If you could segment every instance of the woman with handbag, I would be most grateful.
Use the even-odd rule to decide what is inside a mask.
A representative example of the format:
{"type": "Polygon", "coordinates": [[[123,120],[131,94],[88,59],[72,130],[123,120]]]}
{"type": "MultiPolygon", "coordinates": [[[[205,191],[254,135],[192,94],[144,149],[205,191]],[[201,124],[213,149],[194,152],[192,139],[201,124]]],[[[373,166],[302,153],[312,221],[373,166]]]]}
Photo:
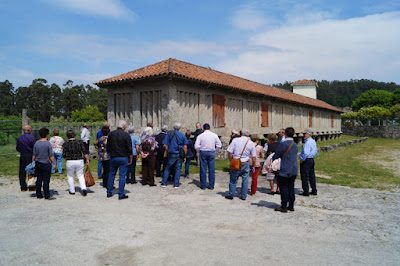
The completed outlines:
{"type": "Polygon", "coordinates": [[[101,129],[103,135],[100,139],[96,140],[95,144],[94,144],[98,149],[99,150],[98,155],[103,167],[103,175],[102,177],[103,181],[102,183],[104,188],[107,188],[109,172],[110,172],[110,156],[107,152],[107,145],[108,135],[110,131],[111,130],[107,127],[103,127],[102,131],[101,129]]]}
{"type": "Polygon", "coordinates": [[[74,175],[75,171],[80,184],[82,195],[85,196],[87,195],[86,185],[84,175],[84,161],[83,159],[85,156],[87,167],[89,167],[89,159],[88,152],[82,141],[75,138],[76,134],[73,130],[68,130],[67,134],[68,141],[63,144],[63,156],[66,160],[66,165],[68,182],[69,186],[69,195],[75,195],[74,175]]]}
{"type": "Polygon", "coordinates": [[[251,141],[254,143],[256,152],[255,162],[253,165],[253,161],[251,156],[250,155],[249,165],[250,163],[250,168],[254,167],[254,171],[251,171],[252,176],[251,191],[251,195],[255,195],[256,194],[257,186],[258,176],[260,169],[260,158],[263,158],[263,147],[260,145],[258,145],[259,139],[256,135],[252,135],[251,137],[251,141]]]}

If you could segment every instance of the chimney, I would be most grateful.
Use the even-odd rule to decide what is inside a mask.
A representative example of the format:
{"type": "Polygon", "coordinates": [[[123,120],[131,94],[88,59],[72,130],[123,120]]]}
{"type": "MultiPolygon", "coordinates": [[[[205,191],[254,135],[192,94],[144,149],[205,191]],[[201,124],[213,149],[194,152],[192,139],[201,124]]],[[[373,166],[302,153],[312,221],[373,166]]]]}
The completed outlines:
{"type": "Polygon", "coordinates": [[[316,89],[318,86],[317,82],[309,80],[303,79],[305,80],[300,80],[293,83],[291,85],[293,88],[293,93],[294,93],[311,98],[316,99],[317,99],[317,91],[316,89]]]}

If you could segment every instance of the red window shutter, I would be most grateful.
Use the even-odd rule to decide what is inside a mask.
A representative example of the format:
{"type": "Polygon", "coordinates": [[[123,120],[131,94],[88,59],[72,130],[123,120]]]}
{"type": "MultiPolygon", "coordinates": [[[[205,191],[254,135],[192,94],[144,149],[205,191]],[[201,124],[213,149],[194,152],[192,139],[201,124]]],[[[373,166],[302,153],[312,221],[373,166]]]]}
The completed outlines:
{"type": "Polygon", "coordinates": [[[313,124],[313,112],[311,109],[309,112],[309,127],[312,128],[313,124]]]}
{"type": "Polygon", "coordinates": [[[268,103],[262,102],[261,105],[261,127],[268,127],[269,125],[268,116],[269,108],[268,103]]]}
{"type": "Polygon", "coordinates": [[[331,127],[334,128],[334,116],[335,115],[331,114],[331,127]]]}
{"type": "Polygon", "coordinates": [[[225,97],[221,95],[213,95],[213,126],[216,128],[221,127],[225,127],[225,97]]]}

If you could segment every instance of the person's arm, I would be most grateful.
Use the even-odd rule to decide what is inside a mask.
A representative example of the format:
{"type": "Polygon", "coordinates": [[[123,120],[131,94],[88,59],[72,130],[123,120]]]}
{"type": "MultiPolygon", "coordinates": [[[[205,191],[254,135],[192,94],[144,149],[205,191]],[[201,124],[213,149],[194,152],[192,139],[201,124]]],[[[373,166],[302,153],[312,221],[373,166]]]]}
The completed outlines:
{"type": "Polygon", "coordinates": [[[233,159],[233,155],[230,151],[228,154],[229,161],[231,161],[233,159]]]}
{"type": "Polygon", "coordinates": [[[216,138],[216,151],[215,149],[216,153],[222,146],[222,144],[219,138],[218,137],[217,135],[216,138]]]}
{"type": "Polygon", "coordinates": [[[285,142],[283,142],[279,144],[277,148],[273,157],[271,158],[274,160],[279,158],[283,155],[287,148],[284,147],[286,147],[283,143],[285,142]]]}
{"type": "Polygon", "coordinates": [[[303,163],[307,158],[311,151],[310,147],[311,146],[307,144],[307,141],[303,146],[301,150],[300,159],[300,163],[303,163]]]}
{"type": "Polygon", "coordinates": [[[135,149],[136,147],[136,153],[139,154],[139,145],[136,145],[135,149]]]}
{"type": "Polygon", "coordinates": [[[194,147],[197,152],[199,153],[200,151],[200,147],[201,137],[199,137],[201,136],[197,137],[194,147]]]}
{"type": "Polygon", "coordinates": [[[89,155],[87,154],[83,155],[85,156],[87,166],[89,166],[90,162],[89,161],[89,155]]]}
{"type": "Polygon", "coordinates": [[[53,170],[57,169],[56,168],[55,160],[54,156],[51,156],[50,159],[53,165],[53,170]]]}
{"type": "Polygon", "coordinates": [[[187,151],[187,145],[184,145],[183,147],[185,155],[184,162],[185,163],[186,163],[187,151]]]}

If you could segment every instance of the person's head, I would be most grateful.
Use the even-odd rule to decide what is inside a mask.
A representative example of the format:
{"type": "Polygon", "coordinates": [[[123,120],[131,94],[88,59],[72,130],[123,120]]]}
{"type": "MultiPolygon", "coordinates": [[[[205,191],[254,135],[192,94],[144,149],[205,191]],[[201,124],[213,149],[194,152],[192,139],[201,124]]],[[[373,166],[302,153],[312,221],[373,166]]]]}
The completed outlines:
{"type": "Polygon", "coordinates": [[[134,128],[135,127],[131,125],[131,126],[128,127],[128,132],[129,134],[133,134],[135,130],[134,128]]]}
{"type": "Polygon", "coordinates": [[[290,138],[292,138],[294,136],[295,132],[294,128],[290,127],[289,127],[285,129],[285,135],[290,138]]]}
{"type": "Polygon", "coordinates": [[[108,136],[108,135],[110,131],[109,127],[105,126],[104,126],[101,131],[103,136],[108,136]]]}
{"type": "Polygon", "coordinates": [[[284,127],[283,129],[282,127],[278,133],[278,137],[282,137],[284,135],[285,131],[284,127]]]}
{"type": "Polygon", "coordinates": [[[271,133],[271,135],[270,133],[267,137],[268,139],[267,143],[270,144],[276,142],[277,137],[276,134],[271,133]]]}
{"type": "Polygon", "coordinates": [[[110,125],[107,121],[103,123],[103,126],[105,126],[109,128],[110,126],[110,125]]]}
{"type": "Polygon", "coordinates": [[[168,130],[168,126],[166,125],[165,124],[162,128],[163,133],[164,132],[167,132],[168,130]]]}
{"type": "Polygon", "coordinates": [[[153,124],[150,122],[148,122],[147,125],[147,127],[149,127],[153,128],[153,124]]]}
{"type": "Polygon", "coordinates": [[[251,135],[251,138],[250,136],[252,143],[253,141],[256,145],[259,141],[259,139],[257,135],[251,135]]]}
{"type": "Polygon", "coordinates": [[[173,126],[174,130],[180,130],[181,126],[181,123],[177,122],[175,122],[173,126]]]}
{"type": "Polygon", "coordinates": [[[74,130],[71,129],[67,131],[66,135],[68,139],[70,139],[75,138],[76,134],[75,134],[74,130]]]}
{"type": "Polygon", "coordinates": [[[55,136],[59,136],[59,131],[60,130],[56,129],[54,130],[53,131],[53,135],[55,136]]]}
{"type": "Polygon", "coordinates": [[[30,134],[32,130],[32,127],[29,125],[24,125],[22,128],[24,132],[25,133],[29,133],[30,134]]]}
{"type": "Polygon", "coordinates": [[[241,135],[244,136],[249,137],[250,136],[250,132],[249,129],[245,128],[243,128],[241,132],[241,135]]]}
{"type": "Polygon", "coordinates": [[[144,132],[147,138],[148,137],[152,137],[153,135],[153,129],[150,127],[146,127],[144,130],[144,132]]]}
{"type": "Polygon", "coordinates": [[[210,125],[207,123],[206,122],[203,126],[203,129],[206,130],[210,130],[210,125]]]}
{"type": "Polygon", "coordinates": [[[39,136],[42,138],[46,138],[49,134],[49,129],[45,128],[41,128],[39,131],[39,136]]]}
{"type": "Polygon", "coordinates": [[[89,128],[88,124],[86,123],[84,123],[83,127],[85,128],[89,128]]]}
{"type": "Polygon", "coordinates": [[[124,120],[119,120],[118,123],[118,127],[122,129],[123,130],[125,130],[127,125],[127,122],[124,120]]]}
{"type": "Polygon", "coordinates": [[[191,131],[189,130],[187,130],[185,134],[186,138],[189,139],[190,139],[191,135],[191,131]]]}
{"type": "Polygon", "coordinates": [[[312,137],[312,133],[311,129],[305,129],[302,133],[304,134],[304,138],[307,139],[311,137],[312,137]]]}
{"type": "Polygon", "coordinates": [[[196,126],[196,129],[201,129],[201,125],[200,122],[197,122],[195,126],[196,126]]]}
{"type": "Polygon", "coordinates": [[[231,132],[231,138],[234,138],[240,135],[240,133],[235,129],[234,128],[231,132]]]}

